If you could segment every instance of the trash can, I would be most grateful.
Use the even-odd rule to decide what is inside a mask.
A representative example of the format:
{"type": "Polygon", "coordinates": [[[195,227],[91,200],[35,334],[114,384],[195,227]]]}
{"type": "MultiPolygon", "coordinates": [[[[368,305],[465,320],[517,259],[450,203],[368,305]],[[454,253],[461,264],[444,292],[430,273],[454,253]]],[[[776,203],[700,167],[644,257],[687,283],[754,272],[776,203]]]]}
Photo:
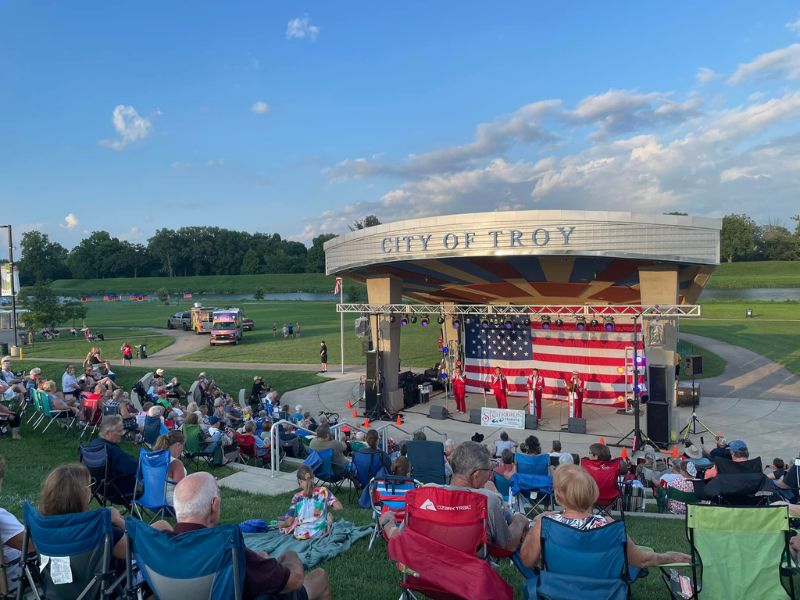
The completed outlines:
{"type": "Polygon", "coordinates": [[[1,343],[0,341],[0,355],[4,356],[9,355],[9,344],[7,343],[1,343]]]}
{"type": "Polygon", "coordinates": [[[13,346],[13,344],[10,348],[10,356],[13,357],[19,357],[20,355],[20,350],[18,346],[13,346]]]}
{"type": "Polygon", "coordinates": [[[429,402],[430,397],[431,387],[429,384],[423,384],[418,386],[419,400],[420,403],[425,403],[429,402]]]}
{"type": "Polygon", "coordinates": [[[139,353],[141,359],[147,359],[147,345],[145,344],[141,344],[139,353]]]}

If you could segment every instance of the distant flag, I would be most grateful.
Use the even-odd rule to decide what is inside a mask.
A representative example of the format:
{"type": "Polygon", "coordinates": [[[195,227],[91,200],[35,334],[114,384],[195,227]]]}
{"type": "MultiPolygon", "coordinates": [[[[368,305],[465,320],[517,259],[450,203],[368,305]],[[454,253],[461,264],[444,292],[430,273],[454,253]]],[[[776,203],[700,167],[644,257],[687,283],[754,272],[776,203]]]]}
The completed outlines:
{"type": "Polygon", "coordinates": [[[337,295],[341,293],[342,287],[342,278],[340,277],[336,277],[335,280],[335,287],[333,293],[335,295],[337,295]]]}

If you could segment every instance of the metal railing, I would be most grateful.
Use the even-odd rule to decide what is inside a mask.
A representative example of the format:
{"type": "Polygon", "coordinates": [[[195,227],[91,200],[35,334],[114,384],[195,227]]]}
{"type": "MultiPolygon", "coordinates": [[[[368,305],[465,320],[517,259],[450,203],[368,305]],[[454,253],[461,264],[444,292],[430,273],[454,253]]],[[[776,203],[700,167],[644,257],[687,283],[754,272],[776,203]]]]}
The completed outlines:
{"type": "Polygon", "coordinates": [[[275,477],[276,473],[280,471],[281,458],[280,460],[281,443],[279,433],[279,425],[287,424],[293,427],[297,426],[290,421],[282,419],[272,424],[270,431],[271,473],[271,477],[275,477]]]}
{"type": "Polygon", "coordinates": [[[448,438],[447,434],[439,431],[434,428],[427,425],[422,426],[414,430],[413,429],[413,433],[422,432],[427,429],[431,431],[435,434],[441,436],[444,442],[448,438]]]}

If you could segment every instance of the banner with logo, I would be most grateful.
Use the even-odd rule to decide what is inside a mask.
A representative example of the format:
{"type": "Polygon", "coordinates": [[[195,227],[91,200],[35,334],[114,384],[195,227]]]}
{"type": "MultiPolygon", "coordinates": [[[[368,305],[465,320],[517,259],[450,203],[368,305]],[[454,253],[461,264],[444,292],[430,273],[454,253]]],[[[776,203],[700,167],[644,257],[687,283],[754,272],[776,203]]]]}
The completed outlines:
{"type": "Polygon", "coordinates": [[[520,410],[506,409],[486,407],[481,407],[481,425],[485,426],[518,429],[525,429],[525,410],[520,410]]]}
{"type": "MultiPolygon", "coordinates": [[[[0,266],[0,296],[9,297],[12,295],[11,278],[11,267],[10,263],[5,263],[0,266]]],[[[19,294],[20,287],[19,280],[19,272],[16,266],[14,268],[14,289],[15,295],[19,294]]]]}

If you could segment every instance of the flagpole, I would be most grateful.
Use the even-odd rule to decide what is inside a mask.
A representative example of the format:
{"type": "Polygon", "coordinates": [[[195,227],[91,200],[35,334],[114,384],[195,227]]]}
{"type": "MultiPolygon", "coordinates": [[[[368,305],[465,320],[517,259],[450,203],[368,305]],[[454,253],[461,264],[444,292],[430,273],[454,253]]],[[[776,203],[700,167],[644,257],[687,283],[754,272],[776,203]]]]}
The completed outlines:
{"type": "MultiPolygon", "coordinates": [[[[340,341],[341,363],[341,373],[344,374],[344,313],[340,311],[340,341]]],[[[339,287],[340,287],[340,304],[343,304],[343,279],[339,287]]]]}

